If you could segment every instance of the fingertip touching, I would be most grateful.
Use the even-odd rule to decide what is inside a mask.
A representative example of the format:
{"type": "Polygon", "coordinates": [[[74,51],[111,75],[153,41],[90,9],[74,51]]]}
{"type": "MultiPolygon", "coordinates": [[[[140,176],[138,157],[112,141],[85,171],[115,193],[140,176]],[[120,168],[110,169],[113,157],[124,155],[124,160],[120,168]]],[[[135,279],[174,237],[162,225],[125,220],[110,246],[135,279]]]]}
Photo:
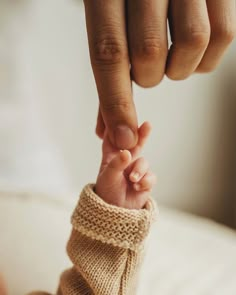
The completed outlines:
{"type": "Polygon", "coordinates": [[[136,146],[138,139],[137,129],[131,128],[125,125],[120,125],[114,128],[116,129],[108,134],[110,135],[109,137],[111,141],[118,149],[123,149],[121,150],[128,149],[126,150],[131,149],[136,146]]]}
{"type": "Polygon", "coordinates": [[[120,157],[121,161],[126,162],[130,162],[132,157],[130,152],[127,150],[120,150],[120,157]]]}

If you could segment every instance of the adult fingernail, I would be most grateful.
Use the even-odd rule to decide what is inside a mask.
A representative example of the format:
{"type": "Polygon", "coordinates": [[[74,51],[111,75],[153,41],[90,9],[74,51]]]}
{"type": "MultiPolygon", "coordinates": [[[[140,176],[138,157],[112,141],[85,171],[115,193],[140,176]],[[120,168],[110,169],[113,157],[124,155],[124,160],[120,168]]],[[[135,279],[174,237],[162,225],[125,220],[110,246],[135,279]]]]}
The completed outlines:
{"type": "Polygon", "coordinates": [[[122,126],[118,126],[115,131],[115,143],[117,147],[117,148],[122,149],[129,149],[133,147],[134,147],[135,143],[135,135],[133,131],[128,127],[124,125],[120,125],[122,126]]]}

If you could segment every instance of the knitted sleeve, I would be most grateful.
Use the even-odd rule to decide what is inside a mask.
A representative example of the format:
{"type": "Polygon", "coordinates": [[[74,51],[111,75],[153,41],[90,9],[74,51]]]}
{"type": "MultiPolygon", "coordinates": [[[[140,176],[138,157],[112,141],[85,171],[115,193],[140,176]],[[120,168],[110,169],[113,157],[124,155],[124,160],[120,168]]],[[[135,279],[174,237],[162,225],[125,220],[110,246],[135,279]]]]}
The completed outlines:
{"type": "Polygon", "coordinates": [[[134,294],[137,286],[137,276],[140,263],[142,259],[145,239],[149,231],[150,225],[154,219],[155,207],[154,201],[150,198],[143,209],[138,210],[134,209],[126,209],[114,206],[106,203],[93,192],[93,185],[87,185],[82,192],[77,206],[72,216],[72,232],[67,245],[67,252],[73,264],[71,268],[65,271],[61,276],[57,295],[87,295],[91,294],[98,295],[129,295],[134,294]]]}

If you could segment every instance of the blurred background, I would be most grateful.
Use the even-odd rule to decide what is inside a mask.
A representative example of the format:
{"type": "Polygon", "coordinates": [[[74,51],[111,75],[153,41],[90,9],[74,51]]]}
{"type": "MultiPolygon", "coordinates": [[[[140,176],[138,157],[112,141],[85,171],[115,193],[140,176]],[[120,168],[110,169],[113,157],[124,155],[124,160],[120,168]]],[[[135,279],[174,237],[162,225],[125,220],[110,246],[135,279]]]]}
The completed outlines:
{"type": "MultiPolygon", "coordinates": [[[[101,143],[94,133],[98,102],[96,90],[89,59],[83,4],[80,0],[0,0],[0,190],[32,191],[66,195],[77,194],[85,183],[95,181],[100,159],[100,149],[101,143]]],[[[147,90],[134,86],[134,96],[140,123],[149,119],[153,126],[152,136],[145,149],[145,153],[158,177],[158,183],[153,194],[161,204],[208,217],[231,226],[236,226],[236,71],[236,42],[228,51],[220,67],[214,73],[206,75],[195,75],[185,81],[175,82],[166,79],[157,87],[147,90]]]]}

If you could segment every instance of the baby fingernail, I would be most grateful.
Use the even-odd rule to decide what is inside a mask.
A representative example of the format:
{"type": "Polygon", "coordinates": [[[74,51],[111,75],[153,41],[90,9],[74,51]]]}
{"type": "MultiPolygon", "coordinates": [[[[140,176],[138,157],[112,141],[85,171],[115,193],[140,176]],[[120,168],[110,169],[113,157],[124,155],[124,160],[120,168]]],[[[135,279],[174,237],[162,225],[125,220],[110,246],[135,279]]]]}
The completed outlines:
{"type": "Polygon", "coordinates": [[[133,180],[137,181],[139,178],[139,173],[138,172],[135,172],[131,173],[131,176],[133,180]]]}

